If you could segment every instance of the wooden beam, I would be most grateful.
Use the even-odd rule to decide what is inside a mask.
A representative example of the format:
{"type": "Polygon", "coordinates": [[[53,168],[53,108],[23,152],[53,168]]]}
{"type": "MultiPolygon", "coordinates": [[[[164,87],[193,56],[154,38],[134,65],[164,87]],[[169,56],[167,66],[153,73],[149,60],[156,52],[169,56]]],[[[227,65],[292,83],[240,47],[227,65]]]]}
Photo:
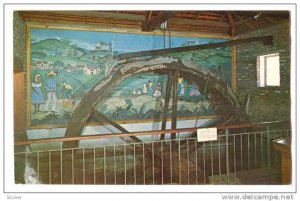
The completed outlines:
{"type": "MultiPolygon", "coordinates": [[[[119,130],[124,133],[129,133],[129,131],[117,123],[106,116],[97,110],[95,110],[94,108],[93,113],[95,116],[100,118],[107,122],[111,125],[118,129],[119,130]]],[[[141,142],[143,141],[138,138],[134,136],[129,137],[131,138],[135,141],[137,142],[141,142]]]]}
{"type": "Polygon", "coordinates": [[[148,25],[151,19],[153,11],[149,11],[146,13],[144,27],[143,25],[142,30],[145,30],[145,27],[150,26],[148,25]]]}
{"type": "Polygon", "coordinates": [[[234,21],[232,15],[230,11],[226,11],[226,13],[227,19],[230,25],[230,35],[232,36],[236,36],[236,27],[234,23],[234,21]]]}
{"type": "Polygon", "coordinates": [[[207,44],[191,46],[184,47],[180,47],[165,49],[154,50],[146,51],[135,52],[129,53],[125,53],[117,55],[115,56],[121,59],[148,56],[159,56],[167,54],[182,52],[194,51],[204,49],[210,49],[220,47],[225,47],[237,45],[242,44],[253,43],[262,42],[264,46],[265,45],[272,45],[273,43],[273,38],[272,34],[267,36],[253,37],[249,38],[233,40],[224,42],[207,44]]]}
{"type": "MultiPolygon", "coordinates": [[[[166,128],[167,117],[168,115],[169,102],[171,94],[172,86],[172,75],[173,75],[172,73],[168,73],[168,78],[166,88],[166,93],[164,105],[163,115],[162,119],[162,123],[161,130],[165,130],[166,128]]],[[[163,133],[160,138],[162,140],[164,140],[165,135],[163,133]]]]}
{"type": "Polygon", "coordinates": [[[176,17],[175,17],[168,20],[168,23],[174,25],[181,25],[181,24],[185,25],[189,25],[206,26],[214,27],[225,28],[230,28],[230,25],[228,23],[224,22],[215,21],[211,20],[191,19],[184,19],[176,17]]]}
{"type": "Polygon", "coordinates": [[[254,20],[254,18],[253,17],[243,18],[237,14],[233,14],[240,20],[234,23],[236,24],[234,25],[239,26],[241,24],[246,24],[248,27],[252,29],[253,28],[255,28],[250,24],[249,23],[249,22],[254,20]]]}
{"type": "Polygon", "coordinates": [[[273,27],[272,26],[286,23],[290,23],[290,21],[286,19],[281,19],[283,20],[278,20],[274,22],[276,23],[270,23],[263,25],[256,26],[255,29],[253,28],[238,30],[238,34],[244,34],[252,31],[255,30],[255,31],[265,29],[269,27],[273,27]]]}
{"type": "Polygon", "coordinates": [[[174,11],[163,11],[157,16],[152,18],[147,24],[148,25],[144,27],[144,31],[152,31],[158,26],[162,23],[166,21],[170,18],[174,16],[177,13],[174,11]]]}
{"type": "MultiPolygon", "coordinates": [[[[172,110],[172,114],[171,129],[176,129],[177,121],[177,106],[178,96],[177,89],[179,73],[179,70],[175,70],[175,74],[174,72],[173,76],[172,80],[173,79],[172,83],[173,81],[173,93],[172,110]]],[[[176,137],[176,133],[172,133],[171,135],[171,139],[175,139],[176,137]]]]}
{"type": "Polygon", "coordinates": [[[22,16],[28,16],[36,14],[43,15],[45,15],[46,14],[55,16],[65,17],[69,17],[76,18],[76,16],[81,17],[100,18],[120,19],[124,19],[136,21],[143,21],[144,19],[143,15],[139,15],[122,13],[118,13],[114,11],[110,12],[94,11],[41,11],[21,11],[22,14],[27,14],[22,16]]]}

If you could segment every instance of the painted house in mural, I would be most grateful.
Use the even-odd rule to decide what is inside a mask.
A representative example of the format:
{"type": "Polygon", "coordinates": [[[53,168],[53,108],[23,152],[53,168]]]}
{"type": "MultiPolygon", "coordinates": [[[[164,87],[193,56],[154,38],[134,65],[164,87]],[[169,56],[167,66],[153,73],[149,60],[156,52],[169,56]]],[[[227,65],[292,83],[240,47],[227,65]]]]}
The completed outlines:
{"type": "Polygon", "coordinates": [[[94,65],[85,65],[84,70],[84,75],[96,75],[100,74],[100,68],[98,66],[94,65]]]}
{"type": "Polygon", "coordinates": [[[32,65],[33,69],[38,70],[48,70],[53,68],[53,63],[48,61],[34,61],[36,62],[32,62],[32,65]]]}

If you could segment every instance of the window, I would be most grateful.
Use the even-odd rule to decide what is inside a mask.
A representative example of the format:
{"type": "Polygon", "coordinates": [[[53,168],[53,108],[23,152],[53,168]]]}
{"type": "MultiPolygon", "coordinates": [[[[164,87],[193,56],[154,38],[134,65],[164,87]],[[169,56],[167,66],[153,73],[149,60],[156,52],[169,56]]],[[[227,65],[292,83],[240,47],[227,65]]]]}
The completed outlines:
{"type": "Polygon", "coordinates": [[[275,53],[275,54],[262,55],[257,57],[257,85],[258,87],[275,86],[280,86],[280,66],[279,53],[275,53]]]}

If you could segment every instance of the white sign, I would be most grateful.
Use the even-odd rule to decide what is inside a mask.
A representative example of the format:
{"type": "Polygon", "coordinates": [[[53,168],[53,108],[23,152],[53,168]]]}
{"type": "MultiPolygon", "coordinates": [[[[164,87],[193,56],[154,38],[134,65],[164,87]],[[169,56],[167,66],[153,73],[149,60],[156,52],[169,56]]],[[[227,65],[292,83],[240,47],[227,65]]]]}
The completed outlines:
{"type": "Polygon", "coordinates": [[[202,129],[197,129],[197,136],[198,142],[209,141],[217,140],[217,128],[200,128],[202,129]]]}

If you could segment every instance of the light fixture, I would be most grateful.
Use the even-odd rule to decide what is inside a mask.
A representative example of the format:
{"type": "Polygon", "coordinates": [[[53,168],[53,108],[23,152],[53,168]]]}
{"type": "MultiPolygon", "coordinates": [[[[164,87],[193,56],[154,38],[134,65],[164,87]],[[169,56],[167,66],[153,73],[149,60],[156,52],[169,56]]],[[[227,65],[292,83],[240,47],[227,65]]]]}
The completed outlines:
{"type": "Polygon", "coordinates": [[[263,13],[261,12],[258,13],[252,17],[256,20],[259,19],[263,13]]]}

